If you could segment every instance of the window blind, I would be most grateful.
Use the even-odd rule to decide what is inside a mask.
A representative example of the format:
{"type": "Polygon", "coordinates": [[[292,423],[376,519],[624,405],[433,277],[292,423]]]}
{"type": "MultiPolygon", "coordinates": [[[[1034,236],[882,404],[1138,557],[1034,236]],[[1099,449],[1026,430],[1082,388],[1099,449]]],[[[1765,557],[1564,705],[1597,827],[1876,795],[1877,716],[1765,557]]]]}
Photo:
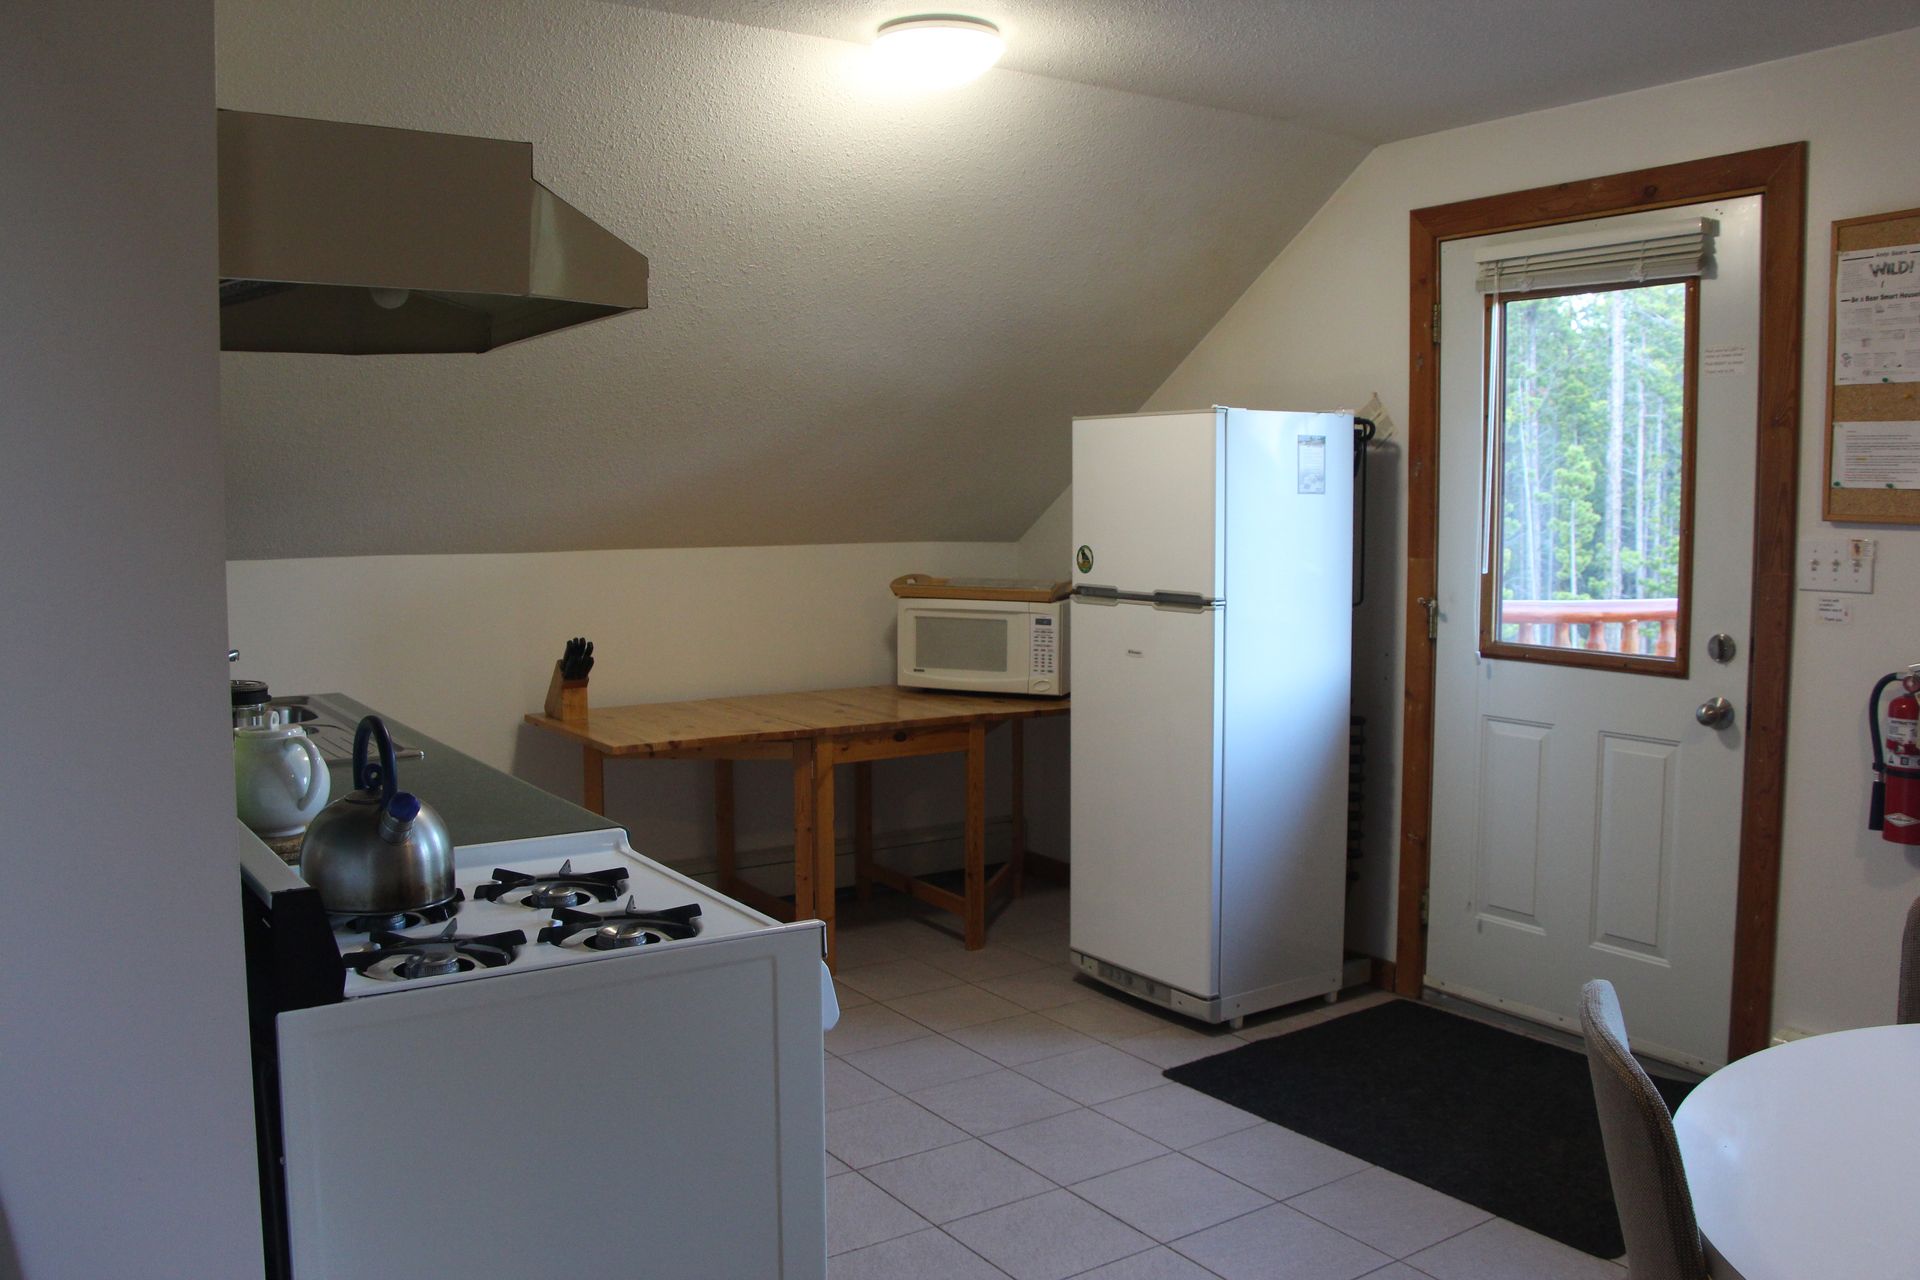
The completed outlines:
{"type": "Polygon", "coordinates": [[[1499,294],[1622,284],[1703,275],[1711,257],[1711,219],[1693,219],[1682,222],[1559,236],[1486,247],[1476,252],[1476,284],[1482,293],[1499,294]]]}

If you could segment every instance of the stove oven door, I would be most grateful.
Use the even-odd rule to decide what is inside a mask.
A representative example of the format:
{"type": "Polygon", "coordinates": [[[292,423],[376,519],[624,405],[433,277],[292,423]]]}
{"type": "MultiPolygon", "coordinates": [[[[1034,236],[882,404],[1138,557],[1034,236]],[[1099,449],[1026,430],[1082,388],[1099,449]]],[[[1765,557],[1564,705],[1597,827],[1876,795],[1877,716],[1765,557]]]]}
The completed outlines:
{"type": "Polygon", "coordinates": [[[819,923],[803,923],[553,967],[395,991],[280,1015],[278,1026],[288,1232],[294,1278],[607,1275],[820,1280],[825,1270],[823,1071],[819,923]]]}

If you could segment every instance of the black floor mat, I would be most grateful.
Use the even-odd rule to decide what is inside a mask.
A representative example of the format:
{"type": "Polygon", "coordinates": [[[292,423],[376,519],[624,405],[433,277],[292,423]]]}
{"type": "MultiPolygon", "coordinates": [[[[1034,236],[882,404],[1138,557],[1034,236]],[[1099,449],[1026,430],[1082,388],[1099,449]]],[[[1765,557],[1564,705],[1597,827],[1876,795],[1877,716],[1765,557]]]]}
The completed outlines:
{"type": "MultiPolygon", "coordinates": [[[[1624,1252],[1584,1055],[1415,1002],[1395,1001],[1170,1069],[1166,1077],[1600,1258],[1617,1258],[1624,1252]]],[[[1654,1076],[1670,1108],[1678,1105],[1692,1085],[1654,1076]]]]}

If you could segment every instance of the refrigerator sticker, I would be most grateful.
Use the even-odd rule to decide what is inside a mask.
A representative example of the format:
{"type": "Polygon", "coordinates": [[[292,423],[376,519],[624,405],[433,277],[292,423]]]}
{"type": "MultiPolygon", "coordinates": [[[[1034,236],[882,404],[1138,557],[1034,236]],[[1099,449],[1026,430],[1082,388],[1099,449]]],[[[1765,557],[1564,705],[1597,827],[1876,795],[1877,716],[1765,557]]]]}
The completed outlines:
{"type": "Polygon", "coordinates": [[[1092,571],[1094,561],[1093,553],[1090,546],[1082,544],[1078,549],[1076,556],[1076,565],[1083,574],[1092,571]]]}
{"type": "Polygon", "coordinates": [[[1326,437],[1322,435],[1303,435],[1298,438],[1298,474],[1297,492],[1301,494],[1324,494],[1326,490],[1326,437]]]}

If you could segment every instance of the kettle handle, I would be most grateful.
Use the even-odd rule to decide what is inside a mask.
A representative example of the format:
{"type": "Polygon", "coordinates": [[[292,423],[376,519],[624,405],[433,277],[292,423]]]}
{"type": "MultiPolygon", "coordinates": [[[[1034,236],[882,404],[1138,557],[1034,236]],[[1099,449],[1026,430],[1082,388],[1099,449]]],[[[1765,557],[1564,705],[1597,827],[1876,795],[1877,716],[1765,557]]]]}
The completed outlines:
{"type": "Polygon", "coordinates": [[[356,729],[353,753],[353,782],[357,790],[380,790],[383,807],[397,792],[396,765],[392,741],[383,721],[376,715],[362,717],[356,729]],[[369,766],[367,752],[370,738],[378,742],[379,762],[369,766]]]}

